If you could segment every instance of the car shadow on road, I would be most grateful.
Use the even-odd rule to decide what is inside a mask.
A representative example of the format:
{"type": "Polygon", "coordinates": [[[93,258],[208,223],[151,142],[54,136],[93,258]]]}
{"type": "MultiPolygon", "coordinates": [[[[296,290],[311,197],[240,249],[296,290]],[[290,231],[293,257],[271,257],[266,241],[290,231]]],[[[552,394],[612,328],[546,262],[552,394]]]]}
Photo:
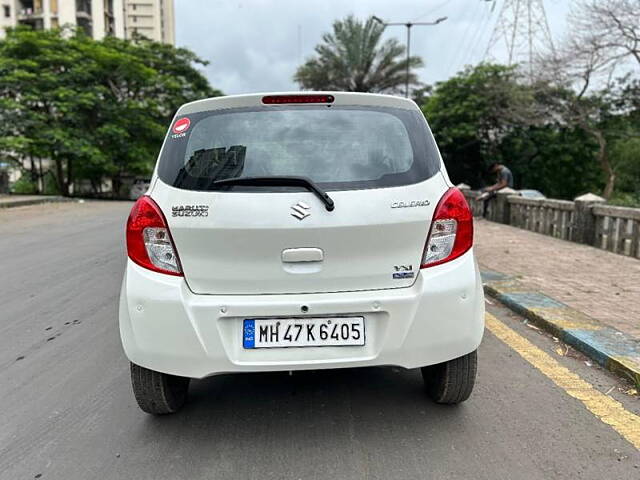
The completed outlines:
{"type": "MultiPolygon", "coordinates": [[[[258,438],[285,438],[297,445],[311,444],[315,440],[347,440],[355,435],[364,439],[369,435],[402,434],[404,442],[413,431],[420,438],[444,427],[451,430],[451,425],[466,411],[466,406],[443,406],[432,403],[427,397],[419,370],[406,370],[395,368],[360,368],[356,369],[308,371],[295,372],[291,375],[287,372],[222,375],[192,382],[187,405],[177,414],[164,417],[149,417],[146,426],[153,431],[160,430],[171,438],[176,438],[173,434],[185,435],[194,441],[208,443],[233,438],[237,445],[254,442],[258,438]]],[[[156,431],[152,436],[157,442],[158,436],[156,431]]]]}
{"type": "Polygon", "coordinates": [[[178,469],[190,478],[210,477],[215,472],[217,478],[354,478],[390,478],[388,473],[409,468],[421,473],[425,467],[424,456],[438,458],[450,452],[457,439],[471,438],[475,422],[470,406],[437,406],[427,398],[419,370],[408,371],[395,368],[363,368],[355,369],[295,372],[290,376],[288,372],[223,375],[192,382],[189,401],[182,411],[173,415],[157,417],[142,416],[135,430],[135,444],[149,445],[153,452],[163,452],[156,460],[178,469]]]}

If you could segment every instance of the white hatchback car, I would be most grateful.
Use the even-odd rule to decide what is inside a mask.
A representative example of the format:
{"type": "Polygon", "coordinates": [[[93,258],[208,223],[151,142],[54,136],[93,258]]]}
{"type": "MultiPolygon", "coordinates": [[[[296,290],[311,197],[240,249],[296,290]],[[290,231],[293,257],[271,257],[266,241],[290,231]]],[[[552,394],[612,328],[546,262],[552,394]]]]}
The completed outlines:
{"type": "Polygon", "coordinates": [[[187,104],[179,109],[163,144],[148,193],[135,203],[128,220],[126,234],[128,260],[121,293],[119,314],[122,343],[130,361],[133,390],[141,410],[153,414],[174,413],[184,404],[190,379],[235,372],[284,371],[373,366],[421,367],[429,396],[438,403],[457,403],[468,399],[475,381],[478,348],[484,329],[484,300],[481,280],[474,256],[472,215],[461,192],[452,186],[426,121],[414,102],[393,96],[334,92],[216,97],[187,104]]]}

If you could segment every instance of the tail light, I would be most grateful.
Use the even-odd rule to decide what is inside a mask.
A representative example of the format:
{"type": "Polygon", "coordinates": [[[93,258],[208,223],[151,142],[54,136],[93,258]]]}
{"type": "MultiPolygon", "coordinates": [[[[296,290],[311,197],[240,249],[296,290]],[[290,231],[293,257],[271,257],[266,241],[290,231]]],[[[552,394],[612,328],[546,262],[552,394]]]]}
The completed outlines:
{"type": "Polygon", "coordinates": [[[421,269],[444,263],[459,257],[465,253],[473,246],[473,220],[472,213],[462,193],[456,188],[450,188],[440,200],[436,208],[421,262],[421,269]]]}
{"type": "Polygon", "coordinates": [[[126,231],[127,251],[130,259],[141,266],[154,271],[171,275],[181,276],[183,275],[179,259],[165,217],[156,203],[149,196],[142,196],[135,203],[128,218],[126,231]]]}

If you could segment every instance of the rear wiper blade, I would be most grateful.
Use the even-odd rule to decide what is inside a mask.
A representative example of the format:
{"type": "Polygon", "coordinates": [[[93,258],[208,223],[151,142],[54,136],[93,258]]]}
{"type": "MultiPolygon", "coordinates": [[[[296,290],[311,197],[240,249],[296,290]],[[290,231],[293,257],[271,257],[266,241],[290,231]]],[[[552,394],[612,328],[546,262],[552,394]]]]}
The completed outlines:
{"type": "Polygon", "coordinates": [[[302,187],[315,194],[324,204],[327,211],[333,211],[335,207],[334,202],[327,193],[320,189],[313,181],[306,177],[292,176],[267,176],[263,177],[238,177],[215,181],[210,184],[220,186],[231,186],[235,185],[244,186],[289,186],[302,187]]]}

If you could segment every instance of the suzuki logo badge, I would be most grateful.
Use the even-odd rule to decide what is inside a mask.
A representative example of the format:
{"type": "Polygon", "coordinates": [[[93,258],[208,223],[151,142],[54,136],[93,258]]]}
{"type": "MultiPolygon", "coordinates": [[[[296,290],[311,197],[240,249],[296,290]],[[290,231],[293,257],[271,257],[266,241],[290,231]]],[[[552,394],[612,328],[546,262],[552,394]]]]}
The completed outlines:
{"type": "Polygon", "coordinates": [[[300,221],[311,215],[308,211],[310,208],[308,205],[302,202],[298,202],[298,203],[291,207],[292,213],[290,214],[300,221]]]}

